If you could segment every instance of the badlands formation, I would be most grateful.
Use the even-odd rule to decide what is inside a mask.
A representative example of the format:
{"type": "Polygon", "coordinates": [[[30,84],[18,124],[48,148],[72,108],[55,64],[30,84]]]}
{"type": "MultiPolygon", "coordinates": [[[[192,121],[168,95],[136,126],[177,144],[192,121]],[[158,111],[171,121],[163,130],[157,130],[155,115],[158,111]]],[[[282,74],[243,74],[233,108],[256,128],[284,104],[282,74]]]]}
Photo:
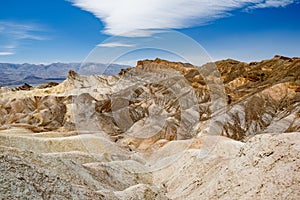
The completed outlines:
{"type": "Polygon", "coordinates": [[[0,91],[0,199],[163,199],[300,199],[300,59],[276,56],[271,59],[247,64],[230,59],[207,64],[198,68],[189,64],[170,62],[160,59],[139,61],[135,68],[122,70],[118,76],[106,76],[98,75],[86,76],[70,71],[66,80],[58,85],[52,84],[18,91],[3,87],[0,91]]]}

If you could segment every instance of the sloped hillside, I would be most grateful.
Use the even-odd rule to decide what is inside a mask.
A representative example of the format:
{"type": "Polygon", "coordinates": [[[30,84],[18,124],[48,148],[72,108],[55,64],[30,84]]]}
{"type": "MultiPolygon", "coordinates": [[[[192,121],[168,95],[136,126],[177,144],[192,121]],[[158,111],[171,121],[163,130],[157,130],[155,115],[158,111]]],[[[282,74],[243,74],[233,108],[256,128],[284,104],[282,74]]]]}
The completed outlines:
{"type": "Polygon", "coordinates": [[[111,76],[98,75],[86,76],[70,71],[66,80],[60,84],[49,87],[35,87],[28,90],[15,91],[8,88],[1,88],[0,93],[0,183],[0,196],[6,199],[28,198],[33,199],[300,199],[300,181],[300,59],[276,56],[272,59],[259,62],[245,63],[229,59],[196,67],[190,64],[166,61],[162,59],[138,61],[136,68],[122,69],[119,75],[111,76]]]}

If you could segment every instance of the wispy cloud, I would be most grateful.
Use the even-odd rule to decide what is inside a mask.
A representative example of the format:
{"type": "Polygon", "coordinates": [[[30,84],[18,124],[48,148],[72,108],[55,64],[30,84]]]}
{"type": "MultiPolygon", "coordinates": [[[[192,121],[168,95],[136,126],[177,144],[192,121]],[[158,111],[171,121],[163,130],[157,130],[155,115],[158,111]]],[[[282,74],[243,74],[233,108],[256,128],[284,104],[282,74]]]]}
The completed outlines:
{"type": "Polygon", "coordinates": [[[8,21],[0,21],[0,38],[4,38],[3,39],[0,43],[0,50],[1,54],[0,55],[11,55],[16,54],[11,52],[11,50],[17,49],[20,44],[24,40],[48,40],[48,38],[43,35],[44,29],[42,28],[38,25],[34,24],[30,24],[20,23],[8,21]]]}
{"type": "Polygon", "coordinates": [[[298,0],[215,0],[214,1],[208,0],[108,0],[67,0],[73,3],[73,5],[90,12],[103,21],[105,25],[105,29],[104,32],[111,35],[123,35],[128,36],[128,32],[134,34],[138,33],[134,30],[177,28],[183,28],[201,25],[216,19],[224,17],[229,15],[231,11],[242,8],[246,9],[249,8],[253,9],[255,8],[276,7],[285,6],[298,0]]]}
{"type": "Polygon", "coordinates": [[[35,24],[23,24],[14,22],[4,21],[0,21],[0,34],[5,34],[5,35],[15,39],[23,39],[42,40],[47,40],[48,38],[41,36],[41,32],[43,32],[43,29],[37,25],[35,24]]]}
{"type": "Polygon", "coordinates": [[[12,45],[4,45],[3,48],[8,49],[13,49],[17,46],[10,44],[12,45]]]}
{"type": "Polygon", "coordinates": [[[132,44],[128,44],[122,43],[113,42],[109,43],[103,43],[96,46],[105,47],[132,47],[136,45],[132,44]]]}
{"type": "Polygon", "coordinates": [[[293,3],[297,1],[294,0],[266,0],[262,2],[249,7],[251,9],[259,8],[276,7],[283,7],[293,3]]]}
{"type": "Polygon", "coordinates": [[[0,56],[6,56],[16,54],[13,52],[0,52],[0,56]]]}

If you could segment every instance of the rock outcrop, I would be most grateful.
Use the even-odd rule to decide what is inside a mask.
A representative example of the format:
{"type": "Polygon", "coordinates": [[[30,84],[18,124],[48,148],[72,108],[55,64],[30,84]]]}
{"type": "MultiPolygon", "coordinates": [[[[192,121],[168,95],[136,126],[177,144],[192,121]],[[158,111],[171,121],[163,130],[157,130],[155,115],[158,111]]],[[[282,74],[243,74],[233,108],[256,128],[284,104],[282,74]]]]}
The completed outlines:
{"type": "Polygon", "coordinates": [[[0,89],[0,183],[0,196],[5,199],[27,198],[32,199],[300,199],[300,158],[300,59],[276,56],[272,59],[247,64],[230,59],[197,67],[190,64],[164,61],[160,59],[139,61],[136,67],[122,70],[119,75],[111,76],[98,75],[86,76],[70,71],[66,80],[58,85],[50,84],[17,91],[7,88],[0,89]]]}

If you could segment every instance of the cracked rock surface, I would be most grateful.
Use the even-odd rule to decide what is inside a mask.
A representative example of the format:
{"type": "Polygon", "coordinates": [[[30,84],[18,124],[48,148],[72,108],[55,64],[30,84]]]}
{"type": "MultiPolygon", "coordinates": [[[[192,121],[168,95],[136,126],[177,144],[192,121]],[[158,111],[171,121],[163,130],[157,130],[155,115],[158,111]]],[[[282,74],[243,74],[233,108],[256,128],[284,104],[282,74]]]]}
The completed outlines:
{"type": "Polygon", "coordinates": [[[118,76],[106,76],[100,75],[84,76],[72,71],[63,83],[49,87],[37,87],[26,90],[15,91],[8,88],[0,88],[0,199],[158,199],[300,199],[300,59],[276,56],[272,59],[247,64],[230,59],[207,64],[200,70],[189,64],[165,61],[160,59],[139,61],[136,67],[122,70],[118,76]],[[219,72],[218,77],[213,67],[219,72]]]}

